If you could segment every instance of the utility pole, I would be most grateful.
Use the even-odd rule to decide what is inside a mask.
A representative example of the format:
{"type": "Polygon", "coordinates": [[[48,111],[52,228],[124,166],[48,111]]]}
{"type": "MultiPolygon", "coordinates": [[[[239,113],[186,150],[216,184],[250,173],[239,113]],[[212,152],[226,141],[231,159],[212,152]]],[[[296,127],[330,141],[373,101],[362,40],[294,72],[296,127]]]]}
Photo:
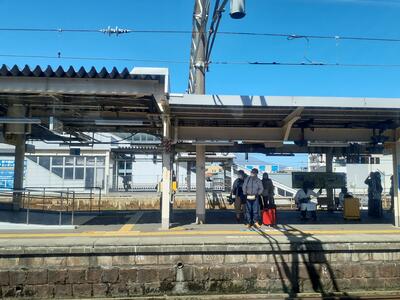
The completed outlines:
{"type": "Polygon", "coordinates": [[[192,39],[191,52],[189,82],[189,93],[194,94],[205,94],[205,86],[206,58],[207,44],[207,27],[209,12],[210,0],[195,0],[194,14],[193,19],[193,26],[192,39]]]}
{"type": "MultiPolygon", "coordinates": [[[[205,95],[206,50],[207,34],[207,27],[209,11],[209,0],[195,0],[192,40],[190,68],[189,93],[205,95]]],[[[205,223],[205,145],[197,145],[196,148],[196,223],[201,224],[205,223]]]]}
{"type": "MultiPolygon", "coordinates": [[[[210,13],[210,4],[211,0],[195,0],[193,19],[193,25],[190,64],[188,93],[203,95],[205,94],[205,74],[208,69],[209,60],[222,15],[229,0],[215,0],[215,2],[210,29],[206,30],[210,13]]],[[[206,150],[205,145],[196,145],[196,223],[201,224],[205,222],[205,156],[206,150]]],[[[235,19],[242,19],[245,15],[245,0],[230,0],[231,6],[230,16],[235,19]]]]}

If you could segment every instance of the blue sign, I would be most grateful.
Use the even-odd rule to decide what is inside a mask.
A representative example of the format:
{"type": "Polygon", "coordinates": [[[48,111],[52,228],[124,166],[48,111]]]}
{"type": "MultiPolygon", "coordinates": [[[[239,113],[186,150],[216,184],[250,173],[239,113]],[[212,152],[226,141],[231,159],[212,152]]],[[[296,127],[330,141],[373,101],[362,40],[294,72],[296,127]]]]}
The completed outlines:
{"type": "Polygon", "coordinates": [[[279,172],[279,166],[277,165],[272,165],[271,167],[271,171],[274,172],[279,172]]]}
{"type": "MultiPolygon", "coordinates": [[[[13,189],[14,179],[14,173],[15,161],[13,160],[1,160],[0,158],[0,189],[13,189]]],[[[24,162],[24,175],[25,177],[26,167],[26,159],[24,162]]]]}

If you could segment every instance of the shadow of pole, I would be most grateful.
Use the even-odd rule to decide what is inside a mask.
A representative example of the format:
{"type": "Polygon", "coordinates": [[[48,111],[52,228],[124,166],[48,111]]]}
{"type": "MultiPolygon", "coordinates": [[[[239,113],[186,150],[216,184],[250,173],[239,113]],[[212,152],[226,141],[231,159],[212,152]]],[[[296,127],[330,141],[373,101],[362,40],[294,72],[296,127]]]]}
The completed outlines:
{"type": "Polygon", "coordinates": [[[299,264],[304,263],[307,276],[310,281],[312,290],[319,293],[325,299],[329,299],[329,297],[334,297],[334,299],[358,299],[347,295],[343,293],[344,298],[339,298],[333,294],[341,292],[329,261],[327,258],[321,241],[311,234],[307,234],[292,226],[288,225],[282,225],[281,231],[286,237],[290,243],[290,247],[289,251],[282,250],[278,240],[260,229],[256,231],[267,240],[271,248],[274,261],[278,271],[284,292],[291,297],[296,297],[299,292],[305,292],[307,287],[304,286],[306,278],[305,279],[299,264]],[[291,260],[285,260],[285,252],[291,255],[291,260]],[[290,283],[290,286],[287,285],[287,279],[290,283]]]}

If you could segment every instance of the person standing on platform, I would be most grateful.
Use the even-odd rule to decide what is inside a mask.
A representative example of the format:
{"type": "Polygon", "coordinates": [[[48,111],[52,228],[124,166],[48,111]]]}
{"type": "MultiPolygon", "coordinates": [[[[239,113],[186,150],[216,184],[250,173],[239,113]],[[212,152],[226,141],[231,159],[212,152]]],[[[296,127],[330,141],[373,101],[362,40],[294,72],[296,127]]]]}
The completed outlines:
{"type": "Polygon", "coordinates": [[[240,223],[242,219],[244,214],[245,198],[244,194],[243,193],[243,186],[245,178],[245,174],[243,170],[239,170],[238,173],[238,177],[234,182],[232,188],[231,195],[232,199],[234,196],[234,207],[236,215],[236,219],[237,223],[240,223]]]}
{"type": "Polygon", "coordinates": [[[302,221],[307,220],[307,211],[310,211],[312,218],[315,222],[317,218],[316,209],[316,203],[311,202],[311,197],[315,197],[317,198],[321,195],[322,191],[322,189],[320,189],[316,194],[312,188],[312,185],[308,182],[304,182],[303,184],[303,188],[299,190],[296,194],[294,198],[296,203],[300,208],[301,219],[302,221]]]}
{"type": "Polygon", "coordinates": [[[371,172],[365,181],[365,184],[368,185],[368,215],[374,217],[381,217],[382,215],[382,193],[383,189],[381,183],[381,177],[379,172],[371,172]]]}
{"type": "Polygon", "coordinates": [[[258,169],[254,168],[251,171],[251,175],[245,179],[243,186],[243,192],[246,198],[246,226],[249,228],[254,225],[255,227],[260,228],[261,226],[259,222],[260,216],[259,198],[262,194],[263,190],[263,186],[262,182],[258,177],[258,169]]]}
{"type": "Polygon", "coordinates": [[[272,181],[269,177],[268,173],[264,172],[266,173],[263,173],[263,177],[262,181],[263,187],[262,197],[260,197],[260,208],[261,210],[271,208],[274,204],[274,186],[272,181]]]}

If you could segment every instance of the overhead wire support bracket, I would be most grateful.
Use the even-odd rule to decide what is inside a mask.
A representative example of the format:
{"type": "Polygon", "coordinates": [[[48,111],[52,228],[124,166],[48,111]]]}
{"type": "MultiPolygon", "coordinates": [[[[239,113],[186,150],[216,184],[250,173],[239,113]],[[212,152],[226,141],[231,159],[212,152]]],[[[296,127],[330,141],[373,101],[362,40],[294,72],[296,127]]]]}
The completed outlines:
{"type": "Polygon", "coordinates": [[[118,35],[129,33],[134,31],[129,29],[125,29],[119,28],[117,25],[115,28],[111,28],[109,25],[106,29],[100,29],[99,32],[106,34],[110,35],[109,36],[113,35],[120,36],[118,35]]]}

